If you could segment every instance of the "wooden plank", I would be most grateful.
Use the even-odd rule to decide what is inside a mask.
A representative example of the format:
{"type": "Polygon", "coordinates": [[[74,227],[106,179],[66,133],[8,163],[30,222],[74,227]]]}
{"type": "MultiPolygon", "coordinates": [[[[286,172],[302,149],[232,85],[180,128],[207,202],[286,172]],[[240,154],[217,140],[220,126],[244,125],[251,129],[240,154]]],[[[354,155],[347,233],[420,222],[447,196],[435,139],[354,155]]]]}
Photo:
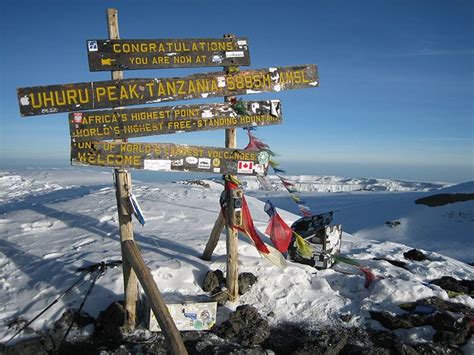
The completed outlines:
{"type": "Polygon", "coordinates": [[[171,354],[188,354],[180,334],[171,316],[158,287],[144,261],[137,244],[132,240],[123,241],[123,247],[127,259],[130,263],[138,278],[147,296],[154,314],[170,346],[171,354]]]}
{"type": "Polygon", "coordinates": [[[266,92],[277,92],[284,90],[317,87],[319,83],[316,65],[301,65],[289,67],[269,68],[228,73],[218,72],[199,74],[178,78],[155,78],[129,79],[113,81],[103,81],[83,83],[22,88],[17,89],[20,112],[22,116],[26,116],[97,109],[172,101],[259,93],[266,92]]]}
{"type": "Polygon", "coordinates": [[[245,114],[240,114],[233,109],[231,103],[211,104],[166,106],[146,108],[77,112],[69,114],[69,122],[71,138],[76,142],[100,140],[121,139],[136,137],[168,134],[206,130],[213,130],[238,127],[246,127],[281,124],[282,120],[280,100],[269,100],[267,101],[256,101],[242,102],[246,110],[245,114]]]}
{"type": "Polygon", "coordinates": [[[118,40],[98,39],[86,41],[87,47],[90,71],[127,70],[196,67],[211,67],[229,65],[237,65],[246,66],[250,65],[250,58],[247,38],[225,38],[215,39],[209,38],[199,39],[122,39],[118,40]]]}
{"type": "Polygon", "coordinates": [[[252,175],[263,175],[267,174],[269,155],[267,151],[253,151],[212,147],[181,145],[158,143],[85,142],[71,142],[71,161],[73,165],[86,165],[141,169],[159,171],[201,172],[206,173],[252,175]]]}

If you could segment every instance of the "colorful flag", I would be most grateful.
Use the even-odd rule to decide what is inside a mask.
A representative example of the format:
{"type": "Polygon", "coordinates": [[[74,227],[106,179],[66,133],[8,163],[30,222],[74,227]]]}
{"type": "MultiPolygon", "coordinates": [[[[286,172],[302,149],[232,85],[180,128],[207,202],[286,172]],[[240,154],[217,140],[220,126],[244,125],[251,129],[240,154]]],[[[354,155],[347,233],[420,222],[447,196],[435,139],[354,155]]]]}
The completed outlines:
{"type": "Polygon", "coordinates": [[[275,208],[271,202],[268,199],[263,210],[270,216],[270,221],[265,232],[270,238],[275,247],[282,253],[286,253],[291,242],[293,232],[290,227],[286,224],[279,214],[277,213],[275,208]]]}

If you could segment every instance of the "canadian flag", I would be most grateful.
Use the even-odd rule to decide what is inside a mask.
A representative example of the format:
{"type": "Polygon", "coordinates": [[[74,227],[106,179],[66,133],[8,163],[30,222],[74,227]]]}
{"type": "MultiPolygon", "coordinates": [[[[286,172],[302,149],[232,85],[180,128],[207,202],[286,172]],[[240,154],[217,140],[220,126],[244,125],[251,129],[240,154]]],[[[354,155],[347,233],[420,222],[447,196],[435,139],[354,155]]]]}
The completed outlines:
{"type": "Polygon", "coordinates": [[[249,161],[239,161],[238,163],[238,167],[237,172],[240,173],[244,173],[242,174],[249,173],[249,174],[253,173],[253,162],[249,161]]]}

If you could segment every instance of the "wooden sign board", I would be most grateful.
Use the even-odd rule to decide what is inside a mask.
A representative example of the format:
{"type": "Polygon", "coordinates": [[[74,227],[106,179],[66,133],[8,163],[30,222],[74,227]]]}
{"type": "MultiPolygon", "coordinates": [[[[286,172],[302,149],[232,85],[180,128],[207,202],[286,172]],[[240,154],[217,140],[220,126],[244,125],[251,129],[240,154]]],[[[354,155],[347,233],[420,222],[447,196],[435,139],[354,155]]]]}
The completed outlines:
{"type": "Polygon", "coordinates": [[[71,165],[87,165],[120,168],[130,168],[169,172],[173,171],[186,172],[199,172],[220,174],[245,175],[266,175],[268,168],[269,154],[266,150],[254,151],[213,147],[181,145],[158,143],[86,142],[71,142],[71,165]]]}
{"type": "Polygon", "coordinates": [[[115,81],[105,81],[21,88],[17,89],[20,111],[22,116],[48,114],[62,112],[87,110],[163,102],[170,101],[240,95],[267,92],[277,92],[284,90],[316,87],[320,85],[316,65],[303,65],[299,66],[259,69],[243,71],[229,74],[218,72],[199,74],[178,78],[164,78],[130,79],[115,81]]]}
{"type": "Polygon", "coordinates": [[[280,100],[270,100],[268,101],[258,101],[242,102],[245,113],[241,115],[234,110],[231,103],[212,104],[165,106],[150,108],[123,109],[69,113],[69,122],[71,137],[74,142],[101,140],[122,139],[145,136],[179,133],[206,130],[213,130],[240,127],[247,127],[280,124],[282,120],[280,100]]]}
{"type": "Polygon", "coordinates": [[[248,42],[246,38],[222,38],[220,39],[123,39],[111,40],[107,39],[87,41],[88,58],[90,71],[128,70],[133,69],[150,69],[198,67],[233,66],[250,66],[250,57],[248,47],[248,42]]]}

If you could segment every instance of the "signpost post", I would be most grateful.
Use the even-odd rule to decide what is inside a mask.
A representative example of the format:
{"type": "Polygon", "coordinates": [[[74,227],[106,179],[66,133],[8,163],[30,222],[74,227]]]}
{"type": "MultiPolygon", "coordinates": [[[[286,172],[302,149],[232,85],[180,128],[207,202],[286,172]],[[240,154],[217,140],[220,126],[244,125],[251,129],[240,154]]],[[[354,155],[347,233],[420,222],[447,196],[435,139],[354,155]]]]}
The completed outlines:
{"type": "MultiPolygon", "coordinates": [[[[118,209],[123,267],[124,288],[125,300],[125,307],[127,311],[127,326],[133,331],[137,322],[137,305],[139,294],[137,273],[148,297],[149,297],[152,307],[154,313],[174,354],[188,354],[180,334],[176,327],[162,298],[158,288],[144,262],[140,252],[134,241],[133,234],[133,226],[131,220],[132,215],[129,199],[131,192],[131,177],[127,171],[123,169],[115,169],[115,177],[117,204],[118,209]]],[[[111,8],[107,8],[107,20],[110,39],[115,39],[119,37],[118,20],[118,10],[111,8]]],[[[112,79],[117,81],[123,79],[123,73],[120,71],[112,71],[112,79]]]]}
{"type": "MultiPolygon", "coordinates": [[[[236,128],[280,124],[282,120],[280,100],[236,102],[236,95],[243,95],[320,86],[316,64],[248,70],[240,70],[239,66],[251,64],[247,39],[228,35],[220,39],[180,39],[120,40],[119,35],[117,9],[107,9],[108,40],[87,40],[90,71],[110,70],[112,80],[21,88],[16,89],[21,116],[43,115],[71,111],[68,118],[71,136],[71,164],[113,167],[114,171],[123,267],[125,304],[128,329],[132,330],[137,323],[138,279],[143,287],[155,316],[169,343],[172,353],[187,354],[184,344],[155,282],[133,237],[132,214],[132,183],[128,168],[162,171],[193,171],[225,175],[232,180],[235,174],[264,176],[268,170],[269,153],[264,150],[258,151],[237,149],[236,128]],[[225,129],[225,148],[156,143],[130,143],[127,138],[216,129],[225,129]],[[122,70],[199,67],[203,66],[223,66],[225,71],[190,75],[185,77],[124,79],[122,70]],[[147,108],[122,108],[126,106],[224,96],[224,103],[166,106],[147,108]]],[[[232,227],[242,225],[241,203],[243,196],[242,190],[225,190],[225,214],[219,213],[202,258],[209,261],[222,231],[226,226],[227,270],[227,290],[230,300],[235,301],[238,296],[238,274],[237,231],[232,227]]]]}
{"type": "MultiPolygon", "coordinates": [[[[127,259],[124,255],[123,243],[128,240],[133,241],[133,225],[131,220],[132,216],[130,209],[129,198],[131,191],[131,177],[127,170],[121,169],[115,169],[114,174],[120,235],[122,255],[122,263],[124,286],[124,303],[127,315],[126,323],[130,330],[134,330],[137,322],[137,303],[139,298],[138,281],[135,273],[127,259]]],[[[107,22],[109,37],[112,39],[119,39],[118,13],[116,9],[109,9],[107,11],[107,22]]],[[[119,80],[123,79],[123,72],[119,71],[111,71],[112,80],[119,80]]]]}

